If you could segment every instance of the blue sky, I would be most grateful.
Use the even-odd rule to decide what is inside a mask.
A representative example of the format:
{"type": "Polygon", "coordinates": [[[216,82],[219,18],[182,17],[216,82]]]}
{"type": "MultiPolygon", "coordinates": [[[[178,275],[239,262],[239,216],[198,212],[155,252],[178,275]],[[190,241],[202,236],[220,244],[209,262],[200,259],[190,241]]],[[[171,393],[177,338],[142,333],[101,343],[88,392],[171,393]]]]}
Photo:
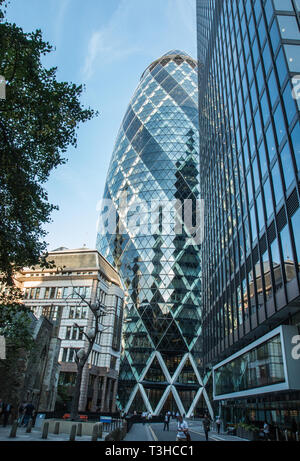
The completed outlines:
{"type": "Polygon", "coordinates": [[[78,248],[84,245],[94,249],[96,240],[97,204],[102,197],[108,168],[117,133],[128,104],[138,84],[141,74],[150,63],[168,51],[174,49],[181,49],[196,58],[196,33],[195,0],[11,0],[7,13],[7,20],[14,22],[26,32],[41,28],[44,40],[48,41],[57,49],[44,60],[45,67],[58,66],[57,79],[86,85],[86,89],[81,100],[84,104],[98,110],[100,116],[80,126],[78,133],[78,149],[70,148],[66,155],[68,162],[54,170],[46,186],[50,202],[59,206],[59,210],[52,213],[52,223],[46,226],[48,247],[49,251],[63,245],[69,248],[78,248]]]}

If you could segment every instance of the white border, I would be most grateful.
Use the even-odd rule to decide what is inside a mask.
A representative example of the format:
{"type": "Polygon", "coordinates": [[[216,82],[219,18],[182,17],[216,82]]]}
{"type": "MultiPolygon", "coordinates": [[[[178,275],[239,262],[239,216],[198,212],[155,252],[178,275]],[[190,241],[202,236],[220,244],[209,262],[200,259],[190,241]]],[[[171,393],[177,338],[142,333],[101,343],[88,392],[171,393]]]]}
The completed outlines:
{"type": "Polygon", "coordinates": [[[213,367],[213,399],[218,401],[219,400],[223,400],[236,398],[256,395],[287,390],[289,389],[289,379],[287,365],[286,354],[284,340],[284,328],[290,327],[294,326],[281,325],[255,341],[250,344],[236,353],[219,363],[213,367]],[[284,374],[285,381],[281,383],[264,386],[259,387],[242,391],[225,394],[217,395],[215,393],[215,371],[224,365],[232,361],[263,343],[274,337],[278,335],[280,335],[280,339],[281,343],[282,351],[284,374]]]}

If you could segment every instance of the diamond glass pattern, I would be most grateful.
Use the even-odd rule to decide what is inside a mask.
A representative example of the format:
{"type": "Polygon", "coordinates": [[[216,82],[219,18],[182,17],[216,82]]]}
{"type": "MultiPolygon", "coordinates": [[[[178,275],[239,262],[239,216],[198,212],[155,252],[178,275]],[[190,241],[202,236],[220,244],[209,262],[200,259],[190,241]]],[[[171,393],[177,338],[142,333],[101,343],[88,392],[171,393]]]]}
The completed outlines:
{"type": "Polygon", "coordinates": [[[150,411],[156,415],[165,408],[190,415],[199,398],[199,390],[203,385],[199,373],[201,362],[201,351],[198,340],[201,333],[201,323],[200,246],[190,243],[186,229],[180,234],[174,232],[174,212],[169,213],[169,223],[160,212],[170,201],[191,199],[194,204],[199,197],[199,161],[198,157],[199,141],[198,126],[197,63],[185,53],[176,50],[168,53],[147,68],[131,101],[120,128],[108,172],[104,198],[113,200],[118,220],[123,226],[123,233],[100,232],[97,238],[97,248],[119,270],[128,294],[123,335],[123,348],[119,381],[118,402],[123,410],[150,411]],[[120,197],[126,190],[128,202],[134,200],[136,210],[130,209],[130,220],[124,221],[120,209],[120,197]],[[156,201],[159,218],[154,227],[143,224],[148,215],[146,206],[156,201]],[[135,232],[139,227],[144,226],[142,232],[135,232]]]}

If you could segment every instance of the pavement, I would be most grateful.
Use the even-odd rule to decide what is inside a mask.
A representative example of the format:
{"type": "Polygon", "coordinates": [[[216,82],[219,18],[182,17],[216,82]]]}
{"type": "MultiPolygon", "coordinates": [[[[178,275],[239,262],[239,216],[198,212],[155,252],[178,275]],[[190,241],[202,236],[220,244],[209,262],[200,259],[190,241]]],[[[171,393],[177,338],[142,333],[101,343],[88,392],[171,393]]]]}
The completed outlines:
{"type": "MultiPolygon", "coordinates": [[[[134,424],[125,438],[123,442],[172,442],[176,441],[177,428],[177,424],[176,420],[171,420],[169,427],[169,431],[163,429],[164,423],[143,423],[134,424]]],[[[42,439],[42,433],[40,428],[32,428],[31,434],[26,432],[26,428],[22,427],[17,429],[17,433],[15,438],[10,438],[11,427],[10,425],[6,427],[0,426],[0,442],[24,442],[28,441],[32,442],[36,441],[41,442],[45,441],[48,442],[64,442],[69,441],[69,434],[60,434],[56,435],[49,432],[47,439],[42,439]]],[[[187,420],[191,435],[192,441],[205,441],[205,436],[202,425],[202,422],[198,420],[187,420]]],[[[237,441],[249,441],[235,436],[231,436],[223,433],[218,434],[213,430],[209,432],[209,441],[219,442],[226,441],[234,442],[237,441]]],[[[91,436],[76,436],[76,441],[91,441],[91,436]]],[[[103,441],[107,433],[103,433],[103,438],[98,441],[103,441]]]]}
{"type": "MultiPolygon", "coordinates": [[[[11,424],[6,427],[0,426],[0,442],[24,442],[28,441],[32,442],[36,441],[41,442],[60,442],[60,441],[64,442],[69,441],[69,434],[63,434],[63,433],[56,435],[49,432],[47,439],[42,439],[42,434],[41,429],[37,428],[32,428],[31,433],[27,433],[25,427],[18,427],[16,437],[12,438],[9,437],[11,430],[11,424]]],[[[91,436],[76,436],[76,441],[91,441],[91,436]]],[[[97,440],[102,442],[107,434],[104,432],[102,439],[97,440]]]]}
{"type": "MultiPolygon", "coordinates": [[[[171,420],[169,426],[169,431],[163,430],[164,426],[164,423],[144,423],[134,424],[124,440],[125,442],[129,441],[162,442],[172,442],[176,441],[177,427],[177,423],[175,420],[171,420]]],[[[192,441],[206,441],[202,423],[200,420],[187,420],[191,436],[192,441]]],[[[223,433],[218,434],[217,431],[211,430],[209,433],[208,441],[221,442],[226,442],[224,441],[234,442],[249,441],[245,439],[223,433]]]]}

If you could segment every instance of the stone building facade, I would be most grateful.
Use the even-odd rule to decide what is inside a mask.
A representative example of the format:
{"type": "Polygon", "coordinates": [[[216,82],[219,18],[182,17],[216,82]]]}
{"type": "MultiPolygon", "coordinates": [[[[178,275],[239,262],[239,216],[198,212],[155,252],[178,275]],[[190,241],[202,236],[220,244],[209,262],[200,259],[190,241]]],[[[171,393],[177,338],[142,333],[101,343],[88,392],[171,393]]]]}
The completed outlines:
{"type": "MultiPolygon", "coordinates": [[[[89,308],[89,304],[100,301],[102,308],[109,313],[103,316],[101,322],[103,330],[97,337],[92,351],[84,369],[82,380],[79,411],[90,411],[115,412],[118,381],[123,313],[123,302],[124,294],[119,276],[115,269],[102,257],[98,251],[85,248],[74,250],[61,248],[49,253],[48,260],[54,263],[53,269],[38,267],[25,269],[20,273],[18,280],[24,293],[24,303],[29,306],[37,318],[45,317],[53,323],[61,342],[58,359],[60,366],[60,374],[57,382],[59,406],[69,412],[77,371],[77,366],[75,362],[75,354],[82,348],[87,349],[87,340],[82,332],[81,327],[86,334],[93,325],[94,316],[89,308]]],[[[46,372],[45,379],[51,379],[46,372]]],[[[52,352],[56,349],[53,343],[52,352]]]]}
{"type": "Polygon", "coordinates": [[[29,351],[21,348],[16,350],[14,344],[9,341],[6,342],[6,359],[0,362],[0,397],[13,405],[13,415],[16,416],[18,406],[23,402],[32,402],[37,412],[49,412],[54,411],[57,393],[57,384],[59,375],[60,367],[58,359],[60,348],[60,341],[57,336],[52,322],[42,316],[38,319],[30,312],[30,326],[33,342],[33,346],[29,351]]]}

